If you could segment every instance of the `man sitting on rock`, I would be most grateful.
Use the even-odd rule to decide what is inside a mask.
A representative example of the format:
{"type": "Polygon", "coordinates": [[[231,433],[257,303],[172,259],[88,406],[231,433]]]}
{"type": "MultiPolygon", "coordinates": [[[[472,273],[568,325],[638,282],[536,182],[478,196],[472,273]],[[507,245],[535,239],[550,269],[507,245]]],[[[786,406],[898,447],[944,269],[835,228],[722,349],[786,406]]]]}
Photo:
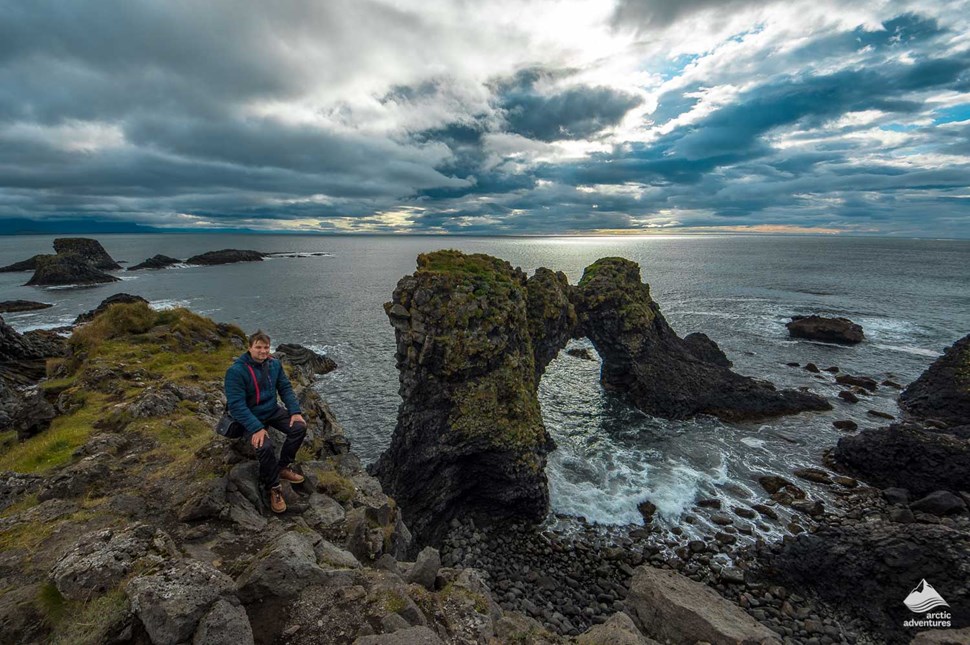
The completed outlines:
{"type": "Polygon", "coordinates": [[[305,438],[307,427],[296,396],[280,362],[270,355],[270,337],[260,330],[249,336],[249,350],[236,359],[225,374],[225,391],[229,415],[244,427],[245,435],[257,453],[260,465],[260,480],[268,489],[271,509],[277,513],[285,512],[286,506],[280,480],[296,483],[304,482],[304,477],[290,467],[305,438]],[[271,426],[284,434],[286,438],[278,460],[266,426],[271,426]],[[286,406],[277,405],[277,392],[286,406]]]}

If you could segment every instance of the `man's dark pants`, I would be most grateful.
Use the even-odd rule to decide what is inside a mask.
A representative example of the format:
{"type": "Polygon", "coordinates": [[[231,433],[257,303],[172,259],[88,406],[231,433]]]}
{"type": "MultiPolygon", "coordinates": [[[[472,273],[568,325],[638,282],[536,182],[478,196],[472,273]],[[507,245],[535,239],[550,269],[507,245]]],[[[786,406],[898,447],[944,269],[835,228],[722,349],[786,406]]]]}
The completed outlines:
{"type": "Polygon", "coordinates": [[[286,437],[278,460],[277,460],[273,443],[269,432],[262,446],[256,450],[260,465],[260,480],[268,489],[279,485],[279,475],[281,468],[289,466],[293,461],[306,435],[306,424],[297,422],[290,426],[290,415],[285,407],[279,406],[272,417],[263,421],[264,425],[273,427],[283,433],[286,437]]]}

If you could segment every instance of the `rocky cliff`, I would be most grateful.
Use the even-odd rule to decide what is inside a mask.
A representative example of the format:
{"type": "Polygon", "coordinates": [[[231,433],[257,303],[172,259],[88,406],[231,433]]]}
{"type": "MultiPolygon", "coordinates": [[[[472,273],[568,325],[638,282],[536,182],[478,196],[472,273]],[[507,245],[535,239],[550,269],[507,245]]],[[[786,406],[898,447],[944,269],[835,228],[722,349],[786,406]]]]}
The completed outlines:
{"type": "Polygon", "coordinates": [[[621,258],[603,258],[587,268],[575,292],[576,309],[579,316],[579,327],[574,335],[589,337],[603,360],[601,382],[605,388],[625,396],[638,408],[651,415],[669,418],[684,418],[706,413],[731,421],[765,418],[813,410],[827,410],[832,406],[820,396],[800,391],[777,391],[771,383],[736,374],[727,367],[727,360],[711,339],[695,337],[688,341],[680,338],[671,328],[661,313],[659,305],[651,298],[649,285],[642,283],[638,264],[621,258]]]}
{"type": "Polygon", "coordinates": [[[391,444],[372,470],[402,506],[408,526],[424,541],[436,542],[451,519],[460,515],[501,519],[515,516],[540,521],[549,509],[544,462],[552,443],[544,427],[536,395],[537,373],[535,350],[529,330],[529,293],[525,274],[501,260],[483,255],[465,255],[454,250],[419,255],[417,272],[402,279],[385,309],[395,331],[402,403],[391,444]]]}

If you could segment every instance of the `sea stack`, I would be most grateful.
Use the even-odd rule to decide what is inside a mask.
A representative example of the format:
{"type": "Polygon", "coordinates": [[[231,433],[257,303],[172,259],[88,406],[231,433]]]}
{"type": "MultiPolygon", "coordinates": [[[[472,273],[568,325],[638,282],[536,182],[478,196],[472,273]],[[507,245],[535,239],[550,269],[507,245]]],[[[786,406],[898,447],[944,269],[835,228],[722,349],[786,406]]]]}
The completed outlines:
{"type": "Polygon", "coordinates": [[[400,280],[385,310],[395,331],[402,403],[391,445],[373,467],[386,491],[400,503],[406,522],[421,543],[436,543],[452,518],[469,516],[494,519],[517,518],[539,521],[547,514],[549,502],[545,471],[546,455],[554,446],[544,427],[536,393],[536,366],[527,310],[529,300],[526,275],[503,260],[484,255],[466,255],[452,250],[419,255],[417,272],[400,280]]]}

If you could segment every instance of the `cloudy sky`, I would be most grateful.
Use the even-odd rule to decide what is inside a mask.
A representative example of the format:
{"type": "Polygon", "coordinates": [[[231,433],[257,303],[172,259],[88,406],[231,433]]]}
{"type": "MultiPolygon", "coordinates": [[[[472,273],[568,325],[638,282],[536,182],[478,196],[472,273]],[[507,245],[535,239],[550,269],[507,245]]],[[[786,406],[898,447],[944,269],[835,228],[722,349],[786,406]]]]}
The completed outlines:
{"type": "Polygon", "coordinates": [[[0,231],[117,230],[134,225],[164,228],[479,234],[550,234],[788,232],[970,238],[970,1],[696,0],[488,1],[102,0],[91,2],[0,0],[0,231]]]}

